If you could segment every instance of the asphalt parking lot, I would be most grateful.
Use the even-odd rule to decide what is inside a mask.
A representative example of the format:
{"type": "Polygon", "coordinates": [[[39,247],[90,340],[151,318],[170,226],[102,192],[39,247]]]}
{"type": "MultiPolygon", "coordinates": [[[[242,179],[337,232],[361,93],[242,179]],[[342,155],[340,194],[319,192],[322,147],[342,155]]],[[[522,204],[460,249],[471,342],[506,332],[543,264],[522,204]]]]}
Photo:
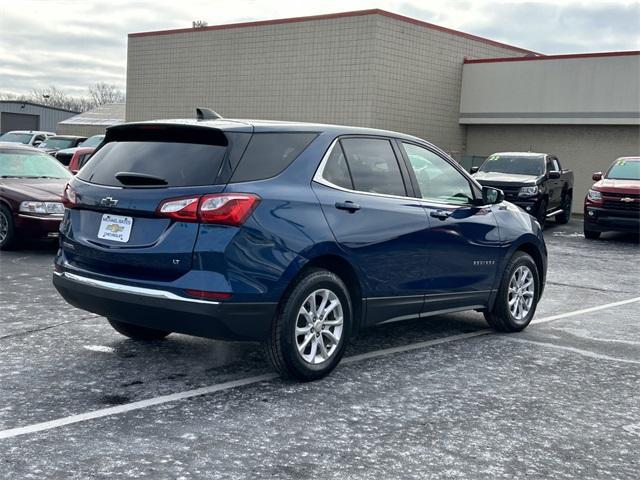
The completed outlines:
{"type": "Polygon", "coordinates": [[[533,324],[521,334],[502,335],[489,331],[480,313],[470,312],[382,326],[365,332],[351,345],[342,365],[326,379],[305,385],[278,379],[270,370],[257,345],[219,342],[174,334],[161,342],[137,343],[118,335],[102,318],[68,307],[51,286],[51,262],[56,248],[41,244],[0,255],[0,479],[54,478],[148,478],[152,479],[227,478],[423,478],[528,478],[585,479],[638,478],[640,466],[640,250],[637,237],[607,234],[598,242],[583,239],[581,221],[573,220],[569,225],[549,227],[545,233],[550,253],[547,289],[533,324]]]}

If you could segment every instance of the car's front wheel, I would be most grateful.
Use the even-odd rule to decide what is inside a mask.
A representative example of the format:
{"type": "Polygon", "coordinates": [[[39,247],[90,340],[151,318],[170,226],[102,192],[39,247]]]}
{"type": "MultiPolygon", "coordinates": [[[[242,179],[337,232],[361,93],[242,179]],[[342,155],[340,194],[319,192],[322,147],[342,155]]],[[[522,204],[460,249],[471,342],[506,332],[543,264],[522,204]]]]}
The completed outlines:
{"type": "Polygon", "coordinates": [[[154,329],[119,321],[111,318],[106,319],[114,329],[119,333],[134,340],[141,340],[143,341],[160,340],[172,333],[167,331],[154,329]]]}
{"type": "Polygon", "coordinates": [[[503,275],[498,293],[491,311],[485,312],[485,317],[490,326],[497,330],[507,332],[514,332],[522,330],[530,323],[535,313],[539,297],[540,279],[536,265],[531,256],[524,252],[518,251],[511,259],[503,275]]]}
{"type": "Polygon", "coordinates": [[[277,371],[284,377],[291,377],[304,381],[316,380],[328,374],[336,367],[344,353],[345,346],[352,326],[352,307],[348,289],[340,278],[331,272],[320,269],[312,269],[305,274],[291,291],[286,294],[273,321],[271,333],[264,345],[266,356],[277,371]]]}
{"type": "Polygon", "coordinates": [[[570,221],[571,217],[572,209],[572,195],[568,192],[564,195],[563,199],[561,209],[562,207],[562,212],[556,215],[556,222],[559,224],[566,224],[570,221]]]}

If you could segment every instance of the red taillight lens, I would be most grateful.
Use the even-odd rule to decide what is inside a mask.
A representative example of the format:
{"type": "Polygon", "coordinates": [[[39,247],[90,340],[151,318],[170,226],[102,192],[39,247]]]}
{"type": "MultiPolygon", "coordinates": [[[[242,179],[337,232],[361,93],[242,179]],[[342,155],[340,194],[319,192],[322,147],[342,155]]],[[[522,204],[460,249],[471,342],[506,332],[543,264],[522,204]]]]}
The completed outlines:
{"type": "Polygon", "coordinates": [[[212,300],[221,300],[228,299],[232,297],[232,293],[218,292],[205,291],[201,290],[187,289],[184,291],[189,295],[196,298],[212,300]]]}
{"type": "Polygon", "coordinates": [[[75,190],[67,183],[63,192],[62,201],[63,205],[67,208],[75,208],[77,205],[77,196],[75,190]]]}
{"type": "Polygon", "coordinates": [[[242,225],[259,203],[260,198],[254,194],[234,193],[227,194],[211,194],[198,197],[186,197],[167,199],[160,204],[157,210],[157,214],[180,221],[220,224],[236,226],[242,225]]]}
{"type": "Polygon", "coordinates": [[[200,202],[199,211],[200,221],[204,223],[212,223],[239,226],[249,217],[258,204],[260,200],[256,195],[240,193],[231,193],[227,194],[213,194],[203,196],[200,202]]]}
{"type": "Polygon", "coordinates": [[[198,222],[198,204],[201,197],[184,197],[180,198],[169,199],[162,202],[157,209],[157,214],[181,221],[194,222],[198,222]]]}

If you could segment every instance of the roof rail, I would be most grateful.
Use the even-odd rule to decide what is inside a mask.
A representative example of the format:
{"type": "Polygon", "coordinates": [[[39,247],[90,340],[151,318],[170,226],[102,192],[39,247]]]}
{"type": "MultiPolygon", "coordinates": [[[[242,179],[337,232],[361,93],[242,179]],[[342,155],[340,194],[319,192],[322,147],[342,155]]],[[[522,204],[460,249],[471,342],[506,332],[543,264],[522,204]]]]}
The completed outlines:
{"type": "Polygon", "coordinates": [[[202,107],[198,107],[197,109],[196,107],[197,119],[198,121],[203,120],[211,120],[220,119],[223,117],[211,109],[202,107]]]}

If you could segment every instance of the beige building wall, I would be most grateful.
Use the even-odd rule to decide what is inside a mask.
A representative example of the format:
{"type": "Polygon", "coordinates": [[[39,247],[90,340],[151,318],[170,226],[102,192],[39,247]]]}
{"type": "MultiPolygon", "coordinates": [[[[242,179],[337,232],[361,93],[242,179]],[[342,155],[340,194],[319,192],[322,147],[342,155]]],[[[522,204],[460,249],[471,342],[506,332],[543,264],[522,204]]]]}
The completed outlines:
{"type": "Polygon", "coordinates": [[[640,155],[640,126],[566,125],[467,125],[467,153],[471,155],[486,156],[499,151],[531,151],[557,154],[563,167],[573,169],[575,178],[573,201],[574,212],[581,213],[585,193],[593,183],[591,176],[594,171],[604,171],[619,156],[640,155]]]}
{"type": "Polygon", "coordinates": [[[196,105],[210,107],[225,117],[274,119],[342,124],[397,130],[425,138],[455,154],[464,151],[465,127],[458,123],[460,89],[464,57],[488,57],[523,56],[525,51],[426,26],[410,19],[375,11],[370,13],[274,24],[262,24],[221,29],[197,30],[129,37],[128,52],[126,121],[179,117],[193,117],[196,105]]]}
{"type": "Polygon", "coordinates": [[[91,125],[69,124],[59,123],[55,132],[60,135],[69,135],[84,136],[89,137],[95,135],[101,134],[105,134],[107,126],[105,125],[91,125]]]}

